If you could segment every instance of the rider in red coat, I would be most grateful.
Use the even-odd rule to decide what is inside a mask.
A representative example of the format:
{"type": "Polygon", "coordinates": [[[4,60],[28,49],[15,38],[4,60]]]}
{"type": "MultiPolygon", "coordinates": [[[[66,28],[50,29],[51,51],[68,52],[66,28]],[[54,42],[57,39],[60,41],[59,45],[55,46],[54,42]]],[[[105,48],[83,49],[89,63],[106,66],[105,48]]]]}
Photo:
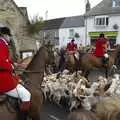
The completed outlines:
{"type": "Polygon", "coordinates": [[[0,27],[0,94],[4,94],[3,93],[9,96],[13,97],[18,98],[22,101],[20,107],[20,117],[19,115],[20,120],[27,120],[27,114],[30,106],[30,102],[31,96],[30,92],[19,83],[19,77],[17,76],[13,73],[14,69],[13,61],[12,60],[10,56],[9,49],[9,47],[8,46],[11,40],[10,38],[11,32],[10,34],[10,29],[6,27],[2,27],[1,29],[0,27]]]}
{"type": "Polygon", "coordinates": [[[67,43],[67,48],[66,48],[69,53],[75,53],[77,50],[77,44],[74,43],[75,40],[73,38],[70,43],[69,41],[68,45],[67,43]]]}
{"type": "Polygon", "coordinates": [[[97,57],[102,57],[100,58],[104,57],[108,58],[108,54],[106,53],[108,48],[109,46],[110,48],[110,44],[108,39],[104,37],[104,35],[102,32],[99,37],[99,38],[96,39],[96,46],[94,47],[96,47],[94,51],[94,55],[97,57]]]}
{"type": "Polygon", "coordinates": [[[0,37],[0,93],[8,92],[9,91],[16,87],[18,83],[18,80],[15,75],[14,77],[13,74],[11,74],[13,70],[13,65],[12,65],[13,63],[9,55],[8,44],[4,38],[2,37],[0,37]]]}

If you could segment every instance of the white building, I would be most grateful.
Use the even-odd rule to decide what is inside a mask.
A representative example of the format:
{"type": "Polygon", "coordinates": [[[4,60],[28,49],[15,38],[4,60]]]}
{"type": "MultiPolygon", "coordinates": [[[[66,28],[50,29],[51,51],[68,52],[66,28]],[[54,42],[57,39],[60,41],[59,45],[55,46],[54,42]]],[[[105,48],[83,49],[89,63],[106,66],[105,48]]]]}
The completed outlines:
{"type": "Polygon", "coordinates": [[[86,45],[89,44],[91,44],[96,38],[97,37],[98,37],[101,32],[105,34],[105,36],[109,38],[111,43],[111,45],[116,44],[120,44],[120,0],[104,0],[101,2],[85,14],[85,29],[86,37],[85,35],[86,42],[85,40],[86,45]]]}
{"type": "MultiPolygon", "coordinates": [[[[74,16],[56,19],[46,21],[49,22],[45,24],[45,29],[48,31],[42,31],[47,33],[45,34],[51,33],[53,37],[51,40],[53,41],[54,45],[58,46],[60,49],[62,46],[66,46],[69,41],[74,38],[78,46],[81,44],[84,45],[89,45],[95,42],[93,41],[98,37],[100,33],[104,33],[106,37],[107,37],[110,39],[111,45],[118,44],[120,44],[120,0],[104,0],[94,7],[95,8],[90,9],[90,5],[89,0],[87,0],[86,7],[86,11],[87,11],[84,15],[74,16]],[[57,38],[57,44],[55,44],[54,39],[55,38],[57,38]],[[55,26],[55,31],[53,31],[53,29],[55,26]],[[55,34],[56,33],[58,34],[55,34]]],[[[49,39],[51,38],[49,37],[48,37],[49,39]]],[[[41,34],[40,36],[42,36],[41,34]]]]}
{"type": "Polygon", "coordinates": [[[59,29],[59,47],[66,46],[69,41],[74,38],[76,43],[77,43],[78,46],[81,44],[85,45],[85,31],[84,20],[84,16],[71,16],[73,17],[69,17],[65,18],[64,22],[62,23],[59,29]]]}

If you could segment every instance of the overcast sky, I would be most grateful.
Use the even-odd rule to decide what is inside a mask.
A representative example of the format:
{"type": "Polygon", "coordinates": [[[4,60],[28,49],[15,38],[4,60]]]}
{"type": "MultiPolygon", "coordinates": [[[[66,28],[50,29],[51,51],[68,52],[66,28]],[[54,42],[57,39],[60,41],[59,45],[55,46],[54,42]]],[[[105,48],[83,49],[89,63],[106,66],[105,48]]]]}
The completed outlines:
{"type": "MultiPolygon", "coordinates": [[[[43,17],[43,19],[46,19],[46,11],[48,11],[47,15],[47,19],[50,19],[62,17],[72,16],[84,14],[85,10],[85,1],[87,0],[14,0],[18,6],[20,6],[27,7],[28,13],[30,18],[34,18],[32,17],[37,16],[43,17]]],[[[93,7],[98,4],[98,3],[102,1],[103,0],[89,0],[91,4],[91,7],[93,7]]]]}

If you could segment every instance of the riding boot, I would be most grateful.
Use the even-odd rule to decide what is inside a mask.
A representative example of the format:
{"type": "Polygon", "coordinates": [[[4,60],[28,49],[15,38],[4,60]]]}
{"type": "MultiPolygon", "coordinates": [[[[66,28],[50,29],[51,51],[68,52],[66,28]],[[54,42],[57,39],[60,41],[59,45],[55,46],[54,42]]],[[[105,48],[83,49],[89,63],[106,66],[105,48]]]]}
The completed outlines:
{"type": "Polygon", "coordinates": [[[25,101],[27,102],[23,102],[20,106],[19,120],[27,120],[28,112],[30,105],[30,101],[25,101]]]}
{"type": "Polygon", "coordinates": [[[20,110],[23,111],[28,111],[30,106],[30,101],[24,101],[26,102],[22,102],[20,106],[20,110]]]}
{"type": "Polygon", "coordinates": [[[18,118],[19,117],[18,119],[21,120],[27,120],[28,112],[26,111],[22,112],[24,111],[20,111],[19,114],[18,118]]]}

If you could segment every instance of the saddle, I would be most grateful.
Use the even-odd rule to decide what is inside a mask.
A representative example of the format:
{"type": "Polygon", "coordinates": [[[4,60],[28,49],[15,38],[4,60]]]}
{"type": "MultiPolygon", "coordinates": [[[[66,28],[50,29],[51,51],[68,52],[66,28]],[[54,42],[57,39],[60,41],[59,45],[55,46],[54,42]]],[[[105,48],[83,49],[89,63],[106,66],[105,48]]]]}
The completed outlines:
{"type": "Polygon", "coordinates": [[[105,56],[99,57],[97,56],[93,53],[91,53],[91,55],[96,57],[100,59],[100,60],[104,67],[105,66],[108,64],[110,54],[111,53],[107,52],[103,55],[105,56]]]}
{"type": "Polygon", "coordinates": [[[4,95],[0,95],[0,105],[1,105],[5,104],[8,109],[12,114],[13,110],[14,112],[16,112],[14,111],[19,112],[19,103],[18,99],[8,96],[3,94],[4,95]]]}
{"type": "Polygon", "coordinates": [[[7,100],[7,96],[5,95],[0,95],[0,104],[5,102],[7,100]]]}
{"type": "Polygon", "coordinates": [[[66,54],[71,55],[73,55],[74,59],[78,61],[80,57],[79,52],[70,51],[66,54]]]}

